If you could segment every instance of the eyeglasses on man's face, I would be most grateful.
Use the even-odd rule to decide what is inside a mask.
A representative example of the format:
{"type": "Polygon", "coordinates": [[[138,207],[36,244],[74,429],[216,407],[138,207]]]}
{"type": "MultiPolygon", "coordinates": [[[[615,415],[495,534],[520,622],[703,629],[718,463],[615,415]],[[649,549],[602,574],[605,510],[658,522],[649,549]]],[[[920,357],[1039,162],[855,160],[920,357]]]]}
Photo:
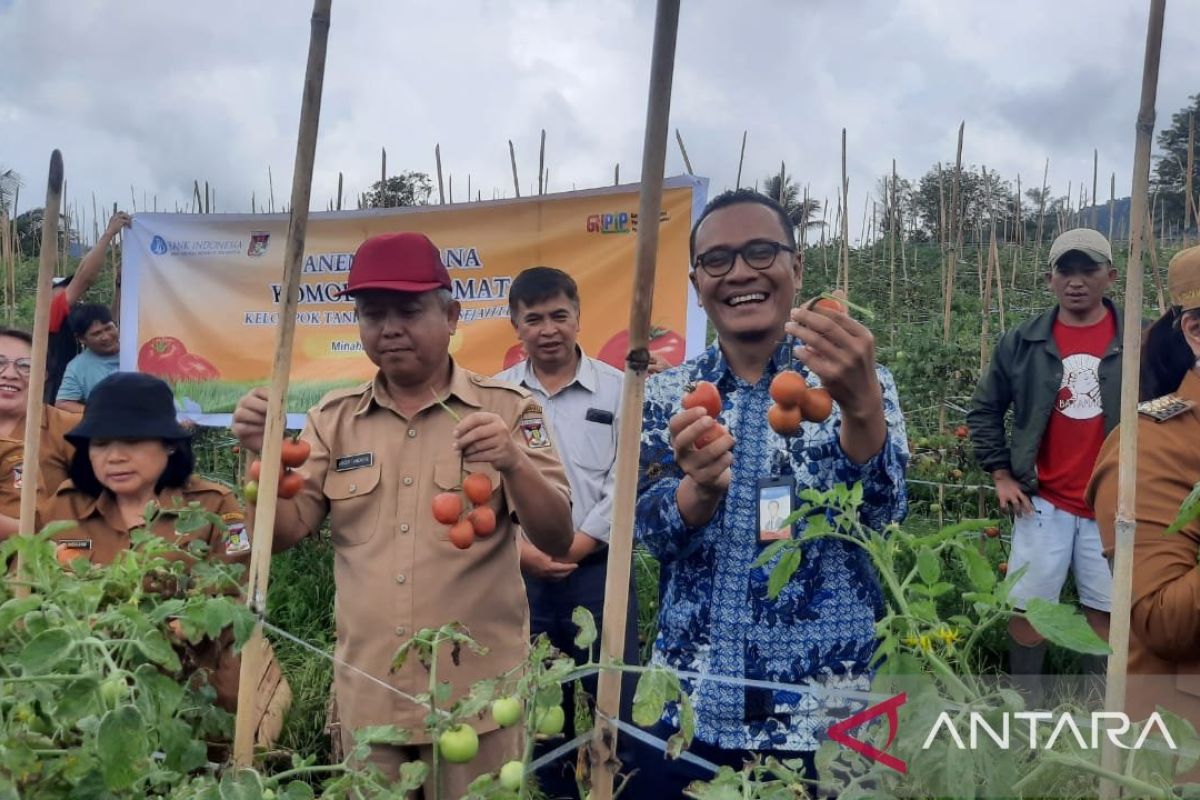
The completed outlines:
{"type": "Polygon", "coordinates": [[[739,254],[749,266],[757,270],[765,270],[773,264],[780,251],[794,252],[796,248],[770,240],[755,239],[746,243],[739,248],[716,247],[697,255],[693,268],[701,269],[712,278],[719,278],[731,271],[739,254]]]}
{"type": "Polygon", "coordinates": [[[0,374],[4,373],[11,365],[20,376],[26,378],[30,376],[32,368],[32,362],[30,358],[24,358],[10,359],[0,355],[0,374]]]}

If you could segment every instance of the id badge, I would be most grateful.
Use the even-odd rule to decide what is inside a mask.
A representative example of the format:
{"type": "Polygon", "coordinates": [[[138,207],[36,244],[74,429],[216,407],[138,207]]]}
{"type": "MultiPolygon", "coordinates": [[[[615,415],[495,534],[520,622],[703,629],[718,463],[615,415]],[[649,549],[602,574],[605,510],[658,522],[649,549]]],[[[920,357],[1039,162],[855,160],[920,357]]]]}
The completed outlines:
{"type": "Polygon", "coordinates": [[[757,491],[758,511],[758,539],[761,544],[791,538],[791,526],[784,523],[792,511],[792,480],[788,478],[759,479],[757,491]]]}

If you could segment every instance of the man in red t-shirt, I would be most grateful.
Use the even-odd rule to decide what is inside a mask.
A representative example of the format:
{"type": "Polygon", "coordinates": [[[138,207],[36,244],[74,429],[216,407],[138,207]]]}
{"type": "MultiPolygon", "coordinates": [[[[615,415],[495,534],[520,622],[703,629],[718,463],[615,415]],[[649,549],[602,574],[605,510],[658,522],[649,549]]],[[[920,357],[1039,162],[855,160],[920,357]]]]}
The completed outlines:
{"type": "MultiPolygon", "coordinates": [[[[1119,421],[1121,314],[1104,295],[1116,279],[1109,242],[1096,230],[1081,228],[1062,233],[1051,246],[1047,283],[1059,302],[1051,310],[1018,326],[1002,336],[976,390],[968,420],[977,460],[993,477],[1001,508],[1015,513],[1008,572],[1024,571],[1009,593],[1017,609],[1024,609],[1031,598],[1058,601],[1068,570],[1073,572],[1084,614],[1097,633],[1107,639],[1112,579],[1110,566],[1103,555],[1097,525],[1083,495],[1103,440],[1119,421]],[[1005,433],[1005,416],[1012,409],[1011,436],[1005,433]]],[[[1022,615],[1010,620],[1010,673],[1029,677],[1023,681],[1040,699],[1040,680],[1046,649],[1045,641],[1022,615]]],[[[1086,671],[1102,671],[1103,661],[1095,658],[1084,661],[1086,671]]]]}
{"type": "Polygon", "coordinates": [[[44,402],[54,405],[66,365],[79,353],[79,344],[74,334],[64,326],[72,305],[78,302],[95,281],[104,265],[108,247],[121,229],[130,225],[131,217],[123,211],[117,211],[112,216],[105,230],[96,243],[82,259],[76,272],[65,278],[56,278],[50,308],[49,331],[50,335],[47,354],[47,368],[44,389],[44,402]]]}

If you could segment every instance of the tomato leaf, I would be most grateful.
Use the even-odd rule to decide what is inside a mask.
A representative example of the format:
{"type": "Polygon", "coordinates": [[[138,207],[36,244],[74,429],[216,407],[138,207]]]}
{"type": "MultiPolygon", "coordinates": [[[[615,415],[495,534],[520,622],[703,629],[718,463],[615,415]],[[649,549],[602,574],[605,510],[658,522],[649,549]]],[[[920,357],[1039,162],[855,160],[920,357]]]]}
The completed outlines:
{"type": "Polygon", "coordinates": [[[16,659],[28,674],[44,674],[51,670],[68,655],[74,644],[71,634],[63,628],[51,628],[40,633],[28,642],[16,659]]]}
{"type": "Polygon", "coordinates": [[[190,728],[186,723],[178,719],[168,719],[157,726],[159,738],[159,747],[164,753],[163,765],[167,768],[183,773],[189,773],[203,766],[207,761],[207,749],[204,743],[194,737],[190,728]]]}
{"type": "Polygon", "coordinates": [[[1177,517],[1164,532],[1164,536],[1177,533],[1194,520],[1200,517],[1200,482],[1197,482],[1181,504],[1177,517]]]}
{"type": "Polygon", "coordinates": [[[785,539],[774,542],[764,549],[763,551],[751,565],[752,568],[759,568],[764,566],[772,560],[784,547],[789,547],[792,543],[790,540],[785,539]]]}
{"type": "Polygon", "coordinates": [[[286,787],[282,789],[278,796],[282,800],[314,800],[315,796],[313,789],[310,785],[301,781],[292,781],[286,787]]]}
{"type": "Polygon", "coordinates": [[[182,668],[178,656],[162,632],[157,629],[151,629],[136,641],[136,646],[147,658],[170,671],[176,671],[182,668]]]}
{"type": "Polygon", "coordinates": [[[681,692],[680,684],[677,676],[663,668],[653,668],[642,674],[638,681],[633,703],[633,718],[635,723],[643,727],[648,727],[658,722],[662,715],[665,703],[679,700],[681,692]]]}
{"type": "Polygon", "coordinates": [[[1050,602],[1040,598],[1033,598],[1029,602],[1024,615],[1039,633],[1054,644],[1085,654],[1105,655],[1112,652],[1108,644],[1095,633],[1084,616],[1071,606],[1050,602]]]}
{"type": "Polygon", "coordinates": [[[975,547],[969,544],[963,544],[958,547],[958,554],[973,588],[980,592],[989,592],[996,585],[996,573],[987,560],[975,547]]]}
{"type": "Polygon", "coordinates": [[[923,581],[927,584],[932,584],[936,582],[940,576],[941,570],[940,559],[929,546],[922,546],[918,552],[916,562],[918,573],[923,581]]]}
{"type": "Polygon", "coordinates": [[[790,550],[781,557],[769,577],[767,594],[769,599],[776,600],[802,563],[802,552],[798,547],[790,550]]]}
{"type": "Polygon", "coordinates": [[[572,613],[572,621],[578,629],[574,642],[575,646],[583,650],[588,650],[597,639],[597,630],[593,616],[589,610],[581,606],[575,608],[572,613]]]}
{"type": "Polygon", "coordinates": [[[683,750],[689,747],[694,736],[696,719],[690,696],[685,693],[681,693],[679,707],[680,729],[668,739],[666,754],[673,759],[678,759],[683,750]]]}
{"type": "Polygon", "coordinates": [[[232,770],[223,773],[218,787],[220,800],[262,800],[263,788],[261,779],[257,773],[248,769],[232,770]]]}
{"type": "Polygon", "coordinates": [[[135,707],[126,705],[106,713],[100,723],[95,745],[105,786],[114,791],[128,789],[146,773],[149,748],[145,721],[135,707]]]}

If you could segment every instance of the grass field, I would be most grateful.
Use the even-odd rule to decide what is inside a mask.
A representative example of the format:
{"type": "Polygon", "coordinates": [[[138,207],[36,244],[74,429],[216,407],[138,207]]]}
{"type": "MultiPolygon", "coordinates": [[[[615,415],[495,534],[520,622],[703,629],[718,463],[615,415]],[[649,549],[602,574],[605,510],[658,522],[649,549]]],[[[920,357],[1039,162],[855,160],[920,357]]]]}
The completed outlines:
{"type": "MultiPolygon", "coordinates": [[[[266,381],[219,381],[181,382],[174,385],[177,405],[185,411],[202,411],[206,413],[225,413],[233,411],[239,399],[252,388],[265,385],[266,381]]],[[[359,384],[360,380],[338,380],[317,382],[301,381],[290,382],[287,407],[302,412],[312,407],[329,391],[359,384]]]]}

